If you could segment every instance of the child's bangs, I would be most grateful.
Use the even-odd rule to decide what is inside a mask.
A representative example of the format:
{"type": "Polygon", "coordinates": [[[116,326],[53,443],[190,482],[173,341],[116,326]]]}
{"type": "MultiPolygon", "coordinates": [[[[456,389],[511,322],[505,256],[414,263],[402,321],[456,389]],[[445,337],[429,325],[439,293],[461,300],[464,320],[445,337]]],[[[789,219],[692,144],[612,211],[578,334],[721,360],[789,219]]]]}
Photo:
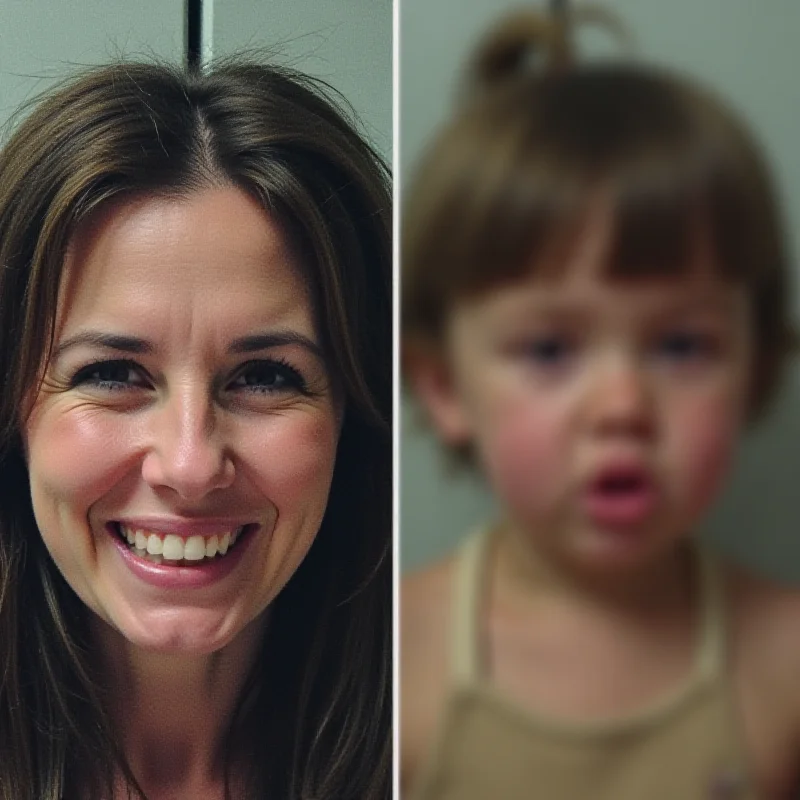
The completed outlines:
{"type": "Polygon", "coordinates": [[[459,130],[448,130],[420,168],[415,186],[411,190],[414,200],[405,206],[403,225],[403,285],[402,308],[404,330],[436,335],[446,308],[458,297],[469,296],[527,275],[540,256],[556,243],[570,240],[565,234],[577,229],[584,216],[586,188],[578,175],[532,148],[524,125],[497,125],[495,120],[479,119],[461,123],[459,130]]]}
{"type": "Polygon", "coordinates": [[[436,335],[446,310],[456,298],[469,296],[534,274],[555,281],[564,275],[581,234],[598,210],[611,222],[610,242],[598,268],[608,276],[627,278],[682,274],[698,265],[699,257],[726,279],[745,281],[757,294],[778,292],[775,276],[785,265],[775,201],[761,155],[734,119],[717,104],[676,79],[638,69],[612,66],[521,82],[473,106],[446,129],[423,162],[404,214],[403,259],[403,322],[405,331],[436,335]]]}
{"type": "Polygon", "coordinates": [[[744,183],[733,164],[725,164],[724,153],[705,151],[699,145],[685,151],[678,143],[640,154],[611,167],[605,180],[603,196],[609,203],[613,230],[604,268],[606,274],[613,277],[630,278],[685,274],[688,270],[707,266],[728,280],[753,280],[753,271],[758,270],[757,243],[753,241],[754,216],[747,214],[753,192],[744,183]]]}
{"type": "Polygon", "coordinates": [[[758,253],[766,243],[755,229],[760,214],[752,208],[753,188],[740,168],[723,151],[705,148],[701,140],[656,141],[633,142],[604,163],[555,147],[516,152],[513,146],[487,153],[484,163],[469,170],[459,191],[453,194],[460,206],[460,231],[450,240],[451,251],[443,261],[458,265],[458,272],[451,284],[467,294],[532,275],[558,280],[580,233],[597,210],[607,213],[613,229],[602,269],[609,277],[632,278],[682,274],[698,265],[698,247],[702,242],[710,267],[727,279],[753,279],[760,266],[758,253]]]}
{"type": "MultiPolygon", "coordinates": [[[[524,130],[508,131],[504,141],[497,142],[498,133],[487,135],[479,158],[476,153],[460,161],[452,175],[442,182],[447,188],[447,195],[441,199],[434,215],[439,220],[428,229],[435,234],[423,247],[431,271],[438,274],[445,295],[467,295],[522,278],[534,271],[550,271],[550,265],[560,263],[557,253],[573,239],[585,220],[593,183],[555,155],[544,154],[524,140],[524,130]]],[[[422,210],[418,208],[408,212],[414,216],[422,210]]]]}

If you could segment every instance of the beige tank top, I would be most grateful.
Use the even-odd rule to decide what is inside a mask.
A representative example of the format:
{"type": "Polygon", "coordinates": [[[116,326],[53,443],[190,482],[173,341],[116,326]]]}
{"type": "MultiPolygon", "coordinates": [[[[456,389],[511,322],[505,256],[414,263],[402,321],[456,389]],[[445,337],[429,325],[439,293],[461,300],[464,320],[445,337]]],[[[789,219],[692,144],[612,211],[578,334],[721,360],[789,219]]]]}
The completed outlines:
{"type": "Polygon", "coordinates": [[[585,725],[569,724],[541,719],[502,695],[481,675],[479,629],[482,578],[489,539],[488,532],[468,539],[460,554],[455,574],[454,625],[451,647],[451,689],[434,753],[411,795],[416,800],[756,800],[747,772],[725,666],[725,632],[723,587],[716,565],[708,554],[698,548],[702,611],[695,665],[687,682],[660,702],[624,718],[585,725]]]}

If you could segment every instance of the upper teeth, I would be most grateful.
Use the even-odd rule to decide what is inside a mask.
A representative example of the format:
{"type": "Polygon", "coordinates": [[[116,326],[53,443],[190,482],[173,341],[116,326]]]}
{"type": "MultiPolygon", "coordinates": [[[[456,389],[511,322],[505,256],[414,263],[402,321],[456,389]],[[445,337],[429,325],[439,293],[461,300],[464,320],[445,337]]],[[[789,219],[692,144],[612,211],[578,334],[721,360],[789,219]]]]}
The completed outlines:
{"type": "Polygon", "coordinates": [[[215,534],[208,537],[195,535],[185,538],[172,534],[166,534],[151,530],[133,528],[120,523],[120,531],[129,544],[152,555],[161,555],[164,559],[198,561],[206,557],[213,557],[218,553],[223,556],[230,546],[235,543],[243,528],[232,529],[221,535],[215,534]]]}

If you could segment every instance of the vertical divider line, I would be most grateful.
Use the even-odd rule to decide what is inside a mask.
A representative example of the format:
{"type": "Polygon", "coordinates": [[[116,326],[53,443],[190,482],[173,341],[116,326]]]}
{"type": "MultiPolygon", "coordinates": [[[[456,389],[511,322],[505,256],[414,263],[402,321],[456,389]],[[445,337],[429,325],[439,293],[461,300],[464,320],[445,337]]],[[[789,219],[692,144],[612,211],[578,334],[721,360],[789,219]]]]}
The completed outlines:
{"type": "Polygon", "coordinates": [[[400,798],[400,769],[399,765],[400,739],[398,720],[400,716],[400,670],[399,666],[400,646],[399,619],[400,597],[400,529],[401,525],[400,490],[401,395],[400,382],[400,222],[401,188],[400,167],[400,1],[396,0],[392,5],[392,161],[391,165],[392,185],[392,332],[392,375],[393,379],[392,416],[392,651],[392,754],[392,798],[400,798]]]}
{"type": "Polygon", "coordinates": [[[214,9],[214,0],[198,0],[201,6],[200,60],[200,65],[203,70],[208,69],[212,62],[213,58],[214,9]]]}
{"type": "Polygon", "coordinates": [[[203,0],[186,0],[186,65],[189,70],[199,70],[202,66],[202,29],[203,15],[202,10],[203,0]]]}

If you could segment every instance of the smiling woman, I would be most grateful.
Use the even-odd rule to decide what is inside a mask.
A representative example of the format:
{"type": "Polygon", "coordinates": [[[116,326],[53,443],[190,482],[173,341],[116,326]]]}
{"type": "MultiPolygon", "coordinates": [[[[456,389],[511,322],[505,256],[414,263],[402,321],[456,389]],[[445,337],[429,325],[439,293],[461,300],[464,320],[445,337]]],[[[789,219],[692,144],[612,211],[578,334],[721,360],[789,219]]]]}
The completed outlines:
{"type": "Polygon", "coordinates": [[[391,718],[391,396],[390,205],[385,167],[327,95],[301,74],[250,64],[228,64],[203,77],[140,63],[94,70],[50,94],[18,129],[0,156],[0,365],[7,384],[0,402],[2,493],[0,513],[0,785],[1,798],[222,797],[384,798],[390,796],[391,718]]]}

